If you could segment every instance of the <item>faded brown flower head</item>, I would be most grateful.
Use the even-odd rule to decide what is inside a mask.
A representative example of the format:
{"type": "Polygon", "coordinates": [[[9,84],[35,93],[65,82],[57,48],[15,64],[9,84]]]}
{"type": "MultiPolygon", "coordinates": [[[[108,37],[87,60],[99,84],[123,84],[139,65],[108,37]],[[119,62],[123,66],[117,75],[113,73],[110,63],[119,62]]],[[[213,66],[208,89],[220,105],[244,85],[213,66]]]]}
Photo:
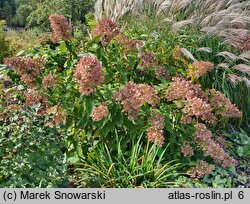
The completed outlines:
{"type": "Polygon", "coordinates": [[[205,101],[207,101],[207,98],[203,92],[200,85],[198,85],[191,82],[193,81],[188,81],[181,77],[173,77],[171,82],[167,90],[165,97],[168,101],[171,101],[180,99],[184,99],[188,100],[193,98],[196,97],[201,99],[205,101]]]}
{"type": "Polygon", "coordinates": [[[54,106],[46,110],[46,114],[52,114],[52,117],[53,121],[57,124],[55,125],[65,124],[66,122],[66,113],[64,109],[58,105],[54,106]]]}
{"type": "Polygon", "coordinates": [[[156,76],[157,80],[161,80],[161,78],[167,79],[171,79],[171,74],[162,66],[160,66],[156,68],[156,76]]]}
{"type": "Polygon", "coordinates": [[[214,69],[214,64],[208,61],[195,61],[197,62],[193,62],[188,68],[188,77],[191,77],[193,79],[197,79],[201,76],[214,69]]]}
{"type": "Polygon", "coordinates": [[[221,165],[224,167],[228,167],[237,166],[238,162],[233,158],[229,156],[219,144],[212,139],[212,135],[211,131],[208,130],[204,124],[198,123],[195,127],[196,129],[195,138],[194,140],[202,151],[203,151],[206,156],[210,156],[216,163],[221,165]]]}
{"type": "Polygon", "coordinates": [[[211,131],[208,130],[204,124],[200,123],[199,123],[195,125],[196,131],[195,135],[197,139],[198,138],[202,140],[206,140],[212,138],[212,134],[211,131]]]}
{"type": "Polygon", "coordinates": [[[141,61],[142,59],[141,66],[145,68],[148,67],[152,67],[156,65],[157,65],[158,61],[154,53],[148,51],[146,52],[142,52],[140,55],[141,61]]]}
{"type": "Polygon", "coordinates": [[[212,107],[205,101],[199,98],[195,97],[193,98],[188,100],[188,104],[186,106],[183,110],[183,117],[191,117],[200,118],[204,121],[208,122],[209,123],[214,123],[216,120],[216,118],[212,112],[212,107]]]}
{"type": "Polygon", "coordinates": [[[198,164],[194,167],[190,168],[190,170],[186,173],[192,178],[202,178],[204,175],[212,173],[212,171],[216,168],[212,165],[209,165],[206,161],[200,160],[199,160],[198,164]]]}
{"type": "Polygon", "coordinates": [[[38,112],[41,115],[45,115],[47,107],[47,105],[48,103],[46,98],[42,96],[42,94],[38,91],[34,89],[30,91],[25,94],[26,97],[26,101],[25,105],[28,106],[33,106],[39,104],[40,104],[40,106],[38,112]]]}
{"type": "Polygon", "coordinates": [[[61,38],[67,41],[72,39],[73,38],[72,33],[72,29],[64,15],[56,14],[51,14],[49,17],[49,22],[50,20],[51,27],[53,31],[52,37],[51,39],[53,43],[58,43],[60,39],[61,38]]]}
{"type": "Polygon", "coordinates": [[[125,53],[126,53],[133,50],[137,50],[137,45],[142,46],[143,44],[143,42],[139,40],[130,39],[120,34],[121,35],[116,36],[116,40],[121,44],[123,45],[123,49],[125,53]]]}

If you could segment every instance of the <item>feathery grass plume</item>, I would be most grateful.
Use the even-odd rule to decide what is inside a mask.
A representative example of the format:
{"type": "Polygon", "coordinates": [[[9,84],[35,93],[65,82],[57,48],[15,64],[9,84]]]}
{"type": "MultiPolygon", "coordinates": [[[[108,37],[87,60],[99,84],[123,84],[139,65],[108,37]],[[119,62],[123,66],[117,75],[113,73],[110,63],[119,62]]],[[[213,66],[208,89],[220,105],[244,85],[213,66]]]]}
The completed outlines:
{"type": "Polygon", "coordinates": [[[202,52],[212,53],[212,49],[208,47],[201,47],[196,50],[202,52]]]}
{"type": "Polygon", "coordinates": [[[248,75],[249,77],[250,75],[250,66],[243,64],[237,64],[239,65],[235,65],[234,68],[235,69],[239,71],[248,75]]]}
{"type": "Polygon", "coordinates": [[[221,63],[217,65],[217,67],[225,69],[229,69],[230,65],[229,63],[221,63]]]}
{"type": "Polygon", "coordinates": [[[226,60],[230,62],[230,61],[234,61],[238,58],[237,57],[236,55],[232,53],[227,51],[224,51],[219,53],[215,56],[221,56],[225,58],[226,60]]]}
{"type": "Polygon", "coordinates": [[[206,32],[208,35],[213,34],[219,35],[225,38],[225,42],[239,48],[240,42],[235,36],[244,30],[244,33],[249,32],[248,29],[250,25],[250,10],[246,8],[250,7],[250,2],[246,0],[205,0],[118,0],[120,1],[112,0],[97,0],[95,7],[95,13],[96,19],[101,19],[103,16],[114,19],[118,19],[130,13],[135,15],[142,14],[153,14],[157,15],[164,14],[165,19],[163,21],[171,22],[173,30],[178,30],[185,26],[190,25],[201,27],[202,31],[206,32]]]}
{"type": "Polygon", "coordinates": [[[227,74],[227,76],[226,76],[228,80],[232,83],[234,87],[241,82],[244,82],[247,87],[250,87],[250,80],[248,78],[239,76],[235,74],[227,74]]]}
{"type": "Polygon", "coordinates": [[[49,17],[50,25],[51,23],[51,28],[53,31],[53,33],[51,39],[53,43],[58,43],[60,39],[61,37],[62,39],[67,41],[72,39],[72,29],[64,15],[56,14],[51,14],[49,17]]]}
{"type": "Polygon", "coordinates": [[[237,59],[240,59],[244,61],[249,62],[250,60],[250,50],[249,50],[247,51],[246,51],[237,56],[237,59]]]}
{"type": "Polygon", "coordinates": [[[250,80],[248,78],[244,77],[243,76],[243,80],[247,87],[249,88],[250,86],[250,80]]]}
{"type": "Polygon", "coordinates": [[[185,48],[180,48],[180,50],[183,54],[184,55],[189,58],[193,60],[193,61],[197,61],[194,56],[193,56],[191,52],[190,52],[185,48]]]}
{"type": "Polygon", "coordinates": [[[235,86],[240,82],[244,81],[243,80],[243,78],[237,75],[233,74],[227,74],[227,79],[235,86]]]}

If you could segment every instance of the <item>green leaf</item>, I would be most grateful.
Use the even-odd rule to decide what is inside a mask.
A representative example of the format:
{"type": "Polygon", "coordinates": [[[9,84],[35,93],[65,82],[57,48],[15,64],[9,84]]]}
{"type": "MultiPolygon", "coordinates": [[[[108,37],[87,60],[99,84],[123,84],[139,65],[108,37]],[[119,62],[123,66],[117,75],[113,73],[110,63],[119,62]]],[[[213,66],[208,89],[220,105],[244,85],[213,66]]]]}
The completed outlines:
{"type": "Polygon", "coordinates": [[[66,53],[67,49],[66,44],[64,41],[61,41],[60,46],[59,45],[60,50],[62,53],[66,53]]]}
{"type": "Polygon", "coordinates": [[[68,158],[67,161],[67,162],[71,163],[75,163],[79,161],[79,159],[77,151],[76,151],[72,153],[71,153],[68,158]]]}
{"type": "Polygon", "coordinates": [[[110,124],[108,124],[104,125],[104,127],[100,130],[100,134],[102,137],[106,137],[108,134],[110,130],[110,124]]]}
{"type": "Polygon", "coordinates": [[[94,100],[93,102],[92,97],[87,97],[85,103],[84,104],[85,108],[85,112],[86,112],[88,116],[90,116],[92,112],[94,105],[94,100]]]}
{"type": "Polygon", "coordinates": [[[239,156],[243,156],[244,151],[242,147],[238,147],[237,150],[237,152],[239,156]]]}

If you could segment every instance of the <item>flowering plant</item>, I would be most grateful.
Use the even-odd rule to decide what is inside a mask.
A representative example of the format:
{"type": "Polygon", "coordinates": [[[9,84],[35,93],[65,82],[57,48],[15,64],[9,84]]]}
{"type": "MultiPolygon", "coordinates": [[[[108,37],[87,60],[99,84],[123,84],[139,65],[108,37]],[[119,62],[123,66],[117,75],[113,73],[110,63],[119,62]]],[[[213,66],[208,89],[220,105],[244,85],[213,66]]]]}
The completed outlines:
{"type": "MultiPolygon", "coordinates": [[[[175,50],[172,51],[173,55],[163,59],[164,53],[160,53],[159,49],[151,50],[147,43],[137,39],[131,39],[122,34],[118,25],[110,19],[105,19],[99,22],[89,39],[84,39],[84,45],[80,44],[76,49],[72,34],[72,29],[63,16],[55,14],[50,16],[53,33],[52,41],[60,44],[54,50],[46,49],[34,54],[34,56],[41,55],[41,58],[5,58],[5,63],[10,66],[20,75],[22,80],[30,90],[26,94],[26,106],[33,106],[39,104],[39,114],[46,117],[50,117],[54,122],[46,124],[51,127],[64,128],[68,135],[64,138],[67,148],[68,162],[74,163],[82,159],[89,159],[89,155],[93,153],[97,144],[108,144],[110,152],[125,151],[130,150],[134,140],[143,134],[142,143],[148,148],[153,145],[158,146],[160,151],[169,146],[168,150],[163,153],[166,158],[179,160],[187,165],[193,164],[191,168],[184,167],[183,171],[192,177],[202,178],[206,174],[212,173],[215,164],[224,167],[236,167],[238,163],[225,149],[222,143],[216,141],[212,131],[223,118],[241,117],[242,113],[224,94],[214,89],[207,89],[200,85],[199,80],[210,71],[214,69],[215,65],[208,61],[197,61],[187,64],[183,56],[175,50]],[[176,59],[185,62],[182,69],[176,69],[176,59]],[[113,144],[117,137],[120,142],[119,149],[113,144]]],[[[160,153],[156,155],[164,155],[160,153]]]]}

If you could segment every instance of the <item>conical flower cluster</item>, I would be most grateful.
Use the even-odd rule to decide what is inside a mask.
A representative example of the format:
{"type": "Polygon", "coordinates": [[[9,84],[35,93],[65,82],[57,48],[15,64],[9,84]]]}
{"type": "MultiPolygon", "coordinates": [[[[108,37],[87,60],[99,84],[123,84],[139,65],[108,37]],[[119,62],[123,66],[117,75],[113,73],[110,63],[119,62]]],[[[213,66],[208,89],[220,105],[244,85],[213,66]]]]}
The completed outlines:
{"type": "Polygon", "coordinates": [[[130,120],[136,120],[137,117],[139,112],[140,107],[145,103],[148,103],[152,105],[156,105],[160,102],[160,98],[157,96],[158,92],[152,87],[146,84],[137,84],[131,81],[124,85],[124,87],[115,93],[114,98],[119,101],[120,101],[123,107],[123,111],[128,113],[128,116],[130,120]]]}
{"type": "Polygon", "coordinates": [[[35,59],[18,57],[13,57],[11,58],[6,58],[4,59],[4,63],[12,68],[20,75],[21,75],[21,80],[30,86],[34,86],[36,82],[36,79],[40,74],[44,68],[44,66],[45,62],[44,62],[43,58],[39,58],[35,59]]]}
{"type": "Polygon", "coordinates": [[[110,19],[102,19],[98,24],[94,32],[95,35],[101,36],[102,40],[101,42],[104,46],[108,44],[112,39],[120,33],[120,29],[119,25],[114,22],[110,19]]]}
{"type": "Polygon", "coordinates": [[[154,111],[151,116],[149,123],[149,127],[147,131],[147,136],[149,140],[153,143],[158,144],[156,145],[162,146],[164,143],[164,132],[163,130],[165,126],[165,117],[162,115],[154,111]]]}
{"type": "Polygon", "coordinates": [[[79,87],[80,92],[84,95],[89,95],[93,92],[95,91],[96,87],[100,85],[104,80],[104,76],[102,71],[101,69],[101,65],[97,58],[95,57],[89,57],[85,56],[80,59],[80,60],[74,73],[75,80],[80,84],[80,89],[79,87]]]}
{"type": "Polygon", "coordinates": [[[72,35],[72,29],[64,15],[56,14],[51,14],[49,17],[49,19],[53,33],[51,39],[53,43],[58,43],[60,40],[60,38],[67,41],[67,40],[71,40],[73,36],[72,35]]]}

